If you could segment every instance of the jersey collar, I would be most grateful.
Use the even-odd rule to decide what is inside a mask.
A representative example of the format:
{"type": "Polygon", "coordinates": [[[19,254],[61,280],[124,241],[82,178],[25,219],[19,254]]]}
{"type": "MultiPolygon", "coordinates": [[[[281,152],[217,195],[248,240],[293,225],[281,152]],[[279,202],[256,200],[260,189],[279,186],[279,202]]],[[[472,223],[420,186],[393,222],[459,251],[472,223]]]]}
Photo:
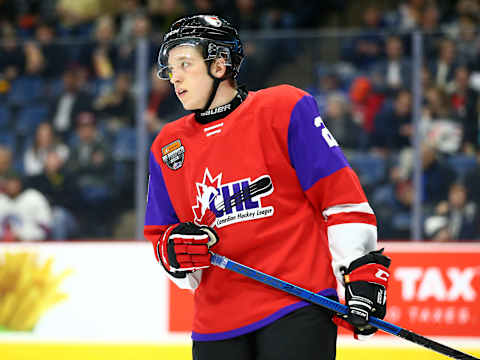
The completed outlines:
{"type": "Polygon", "coordinates": [[[215,108],[209,109],[205,111],[201,111],[199,110],[195,111],[195,120],[201,124],[205,124],[221,119],[225,117],[235,110],[246,98],[248,94],[244,88],[238,88],[237,94],[232,100],[232,101],[224,105],[219,106],[215,108]]]}

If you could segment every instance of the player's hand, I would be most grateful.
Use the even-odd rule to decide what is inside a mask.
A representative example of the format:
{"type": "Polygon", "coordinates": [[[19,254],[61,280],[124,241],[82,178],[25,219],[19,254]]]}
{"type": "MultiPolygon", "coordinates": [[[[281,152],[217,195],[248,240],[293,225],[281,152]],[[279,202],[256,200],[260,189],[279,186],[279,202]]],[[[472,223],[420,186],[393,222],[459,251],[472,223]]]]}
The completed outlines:
{"type": "Polygon", "coordinates": [[[383,249],[377,251],[373,251],[353,261],[348,268],[343,269],[345,284],[345,297],[348,308],[348,315],[346,320],[355,327],[355,335],[373,335],[378,329],[368,324],[369,319],[372,315],[383,320],[386,314],[386,305],[388,281],[390,275],[388,270],[391,260],[382,254],[383,249]]]}
{"type": "Polygon", "coordinates": [[[172,275],[178,278],[183,278],[188,273],[197,270],[210,267],[210,257],[209,248],[215,244],[219,239],[217,234],[213,228],[203,225],[198,225],[192,222],[186,222],[170,226],[160,239],[157,248],[159,253],[159,257],[165,269],[172,275]]]}

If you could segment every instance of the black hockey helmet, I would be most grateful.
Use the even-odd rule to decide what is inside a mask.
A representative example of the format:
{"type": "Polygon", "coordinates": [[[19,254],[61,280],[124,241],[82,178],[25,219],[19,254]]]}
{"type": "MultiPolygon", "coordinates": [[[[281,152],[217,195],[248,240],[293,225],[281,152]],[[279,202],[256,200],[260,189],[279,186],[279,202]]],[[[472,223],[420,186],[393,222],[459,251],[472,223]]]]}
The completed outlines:
{"type": "Polygon", "coordinates": [[[211,15],[197,15],[193,16],[186,16],[174,22],[164,36],[160,49],[158,59],[159,70],[157,75],[162,79],[169,79],[168,60],[169,51],[173,48],[179,45],[188,45],[195,46],[199,45],[203,52],[203,56],[206,61],[210,61],[220,57],[224,58],[229,69],[229,73],[235,78],[238,76],[239,70],[244,57],[243,47],[237,31],[229,22],[217,16],[211,15]]]}

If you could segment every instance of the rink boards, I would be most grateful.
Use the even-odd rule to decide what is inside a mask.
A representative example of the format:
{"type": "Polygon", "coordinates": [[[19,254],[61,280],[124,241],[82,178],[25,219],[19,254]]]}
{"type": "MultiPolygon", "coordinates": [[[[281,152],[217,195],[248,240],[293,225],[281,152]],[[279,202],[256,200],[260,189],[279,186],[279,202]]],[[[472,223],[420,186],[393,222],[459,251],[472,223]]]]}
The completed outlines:
{"type": "MultiPolygon", "coordinates": [[[[108,359],[156,359],[191,359],[189,332],[191,321],[192,298],[190,292],[180,291],[167,281],[162,268],[155,262],[151,245],[145,242],[63,242],[34,244],[0,244],[0,282],[6,279],[1,277],[2,257],[9,253],[9,272],[16,267],[22,271],[24,280],[41,273],[45,278],[44,283],[58,283],[55,296],[41,298],[27,286],[21,294],[0,294],[0,360],[108,359]],[[17,254],[35,254],[40,262],[38,270],[21,263],[25,258],[17,254]],[[172,303],[183,309],[181,313],[173,310],[172,303]],[[45,313],[40,313],[41,307],[49,305],[45,313]],[[35,325],[26,331],[30,324],[35,325]]],[[[393,260],[388,305],[388,321],[466,352],[480,357],[480,244],[382,243],[393,260]]],[[[446,357],[389,335],[379,334],[367,342],[353,341],[350,335],[341,332],[337,359],[354,360],[371,359],[373,355],[402,360],[409,359],[444,359],[446,357]]],[[[46,294],[52,294],[51,289],[44,289],[46,294]]]]}

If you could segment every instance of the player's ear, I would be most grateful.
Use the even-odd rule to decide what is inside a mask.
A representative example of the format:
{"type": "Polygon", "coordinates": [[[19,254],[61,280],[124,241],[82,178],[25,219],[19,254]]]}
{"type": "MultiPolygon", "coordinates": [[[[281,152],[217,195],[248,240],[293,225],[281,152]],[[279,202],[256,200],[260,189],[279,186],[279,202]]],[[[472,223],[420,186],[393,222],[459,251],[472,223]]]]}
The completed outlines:
{"type": "Polygon", "coordinates": [[[220,57],[221,58],[218,58],[213,62],[211,66],[212,66],[211,71],[212,75],[216,77],[217,78],[222,78],[225,74],[227,70],[227,68],[225,64],[225,59],[220,57]]]}

